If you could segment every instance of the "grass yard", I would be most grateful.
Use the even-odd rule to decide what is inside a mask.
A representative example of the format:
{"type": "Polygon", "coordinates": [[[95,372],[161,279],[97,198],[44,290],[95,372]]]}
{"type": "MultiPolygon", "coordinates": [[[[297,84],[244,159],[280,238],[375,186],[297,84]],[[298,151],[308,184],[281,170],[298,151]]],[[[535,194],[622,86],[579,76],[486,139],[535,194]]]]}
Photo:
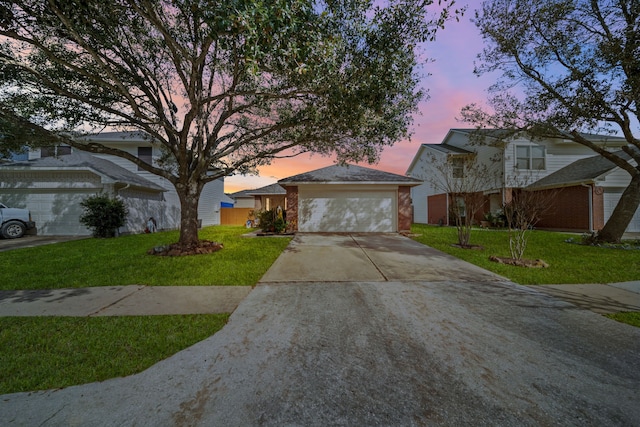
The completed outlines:
{"type": "Polygon", "coordinates": [[[201,239],[221,242],[225,248],[213,254],[182,257],[164,257],[148,255],[146,251],[156,246],[178,242],[178,231],[123,236],[111,239],[99,239],[91,238],[31,248],[19,249],[0,253],[0,290],[50,289],[126,285],[189,285],[193,286],[206,285],[254,285],[272,264],[289,242],[289,238],[276,237],[246,238],[241,235],[247,232],[245,227],[215,226],[201,229],[199,235],[201,239]]]}
{"type": "MultiPolygon", "coordinates": [[[[210,315],[78,318],[74,317],[0,317],[0,394],[63,387],[134,374],[212,335],[224,326],[229,314],[210,315]]],[[[178,231],[125,236],[113,239],[86,239],[31,248],[19,249],[0,253],[0,290],[72,288],[139,284],[150,285],[255,285],[289,243],[290,238],[248,238],[240,236],[247,232],[246,228],[217,226],[200,229],[199,238],[223,243],[224,248],[212,254],[182,257],[160,257],[145,254],[152,247],[177,242],[178,231]]]]}
{"type": "Polygon", "coordinates": [[[452,246],[457,240],[455,227],[443,227],[414,224],[411,232],[418,235],[412,238],[417,241],[499,274],[517,283],[525,285],[548,284],[611,283],[640,280],[640,251],[604,248],[565,243],[565,239],[572,238],[579,240],[579,236],[554,232],[531,231],[524,257],[528,259],[541,259],[549,264],[550,268],[526,268],[495,263],[488,260],[489,256],[510,257],[507,230],[473,229],[471,235],[471,244],[484,246],[483,250],[463,249],[452,246]]]}
{"type": "Polygon", "coordinates": [[[640,327],[640,312],[621,312],[619,313],[607,314],[604,316],[623,323],[625,323],[633,326],[640,327]]]}
{"type": "Polygon", "coordinates": [[[206,315],[117,317],[97,317],[89,318],[67,317],[0,317],[0,394],[58,388],[130,375],[141,371],[181,350],[209,337],[222,328],[228,319],[228,313],[206,315]]]}

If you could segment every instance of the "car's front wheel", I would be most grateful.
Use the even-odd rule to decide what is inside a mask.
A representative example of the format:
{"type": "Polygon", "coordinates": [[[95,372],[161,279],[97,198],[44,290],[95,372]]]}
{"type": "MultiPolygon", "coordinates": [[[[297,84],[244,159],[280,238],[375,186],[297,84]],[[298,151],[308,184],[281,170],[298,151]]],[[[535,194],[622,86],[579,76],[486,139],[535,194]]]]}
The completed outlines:
{"type": "Polygon", "coordinates": [[[15,238],[19,238],[23,236],[26,230],[25,225],[19,221],[9,221],[3,224],[0,231],[3,237],[9,239],[15,238]]]}

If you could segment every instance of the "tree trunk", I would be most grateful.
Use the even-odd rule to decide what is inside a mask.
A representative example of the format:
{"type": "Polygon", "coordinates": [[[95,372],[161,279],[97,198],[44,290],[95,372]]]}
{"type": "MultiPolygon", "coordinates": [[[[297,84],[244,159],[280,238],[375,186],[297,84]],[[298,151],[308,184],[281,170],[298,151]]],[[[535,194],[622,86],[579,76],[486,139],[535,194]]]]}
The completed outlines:
{"type": "Polygon", "coordinates": [[[197,246],[199,242],[198,233],[199,224],[198,221],[198,207],[200,195],[202,189],[200,185],[194,184],[185,186],[176,186],[181,205],[181,221],[179,243],[182,247],[188,247],[197,246]]]}
{"type": "Polygon", "coordinates": [[[625,231],[640,205],[640,172],[631,178],[633,179],[623,193],[611,216],[603,228],[597,233],[596,240],[602,242],[616,243],[620,241],[625,231]]]}

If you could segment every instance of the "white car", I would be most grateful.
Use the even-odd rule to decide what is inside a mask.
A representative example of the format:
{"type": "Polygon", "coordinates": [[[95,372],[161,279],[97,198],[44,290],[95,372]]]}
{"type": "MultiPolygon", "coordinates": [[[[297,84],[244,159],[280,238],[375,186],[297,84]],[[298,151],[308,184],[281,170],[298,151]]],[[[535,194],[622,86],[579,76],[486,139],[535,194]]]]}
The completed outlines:
{"type": "Polygon", "coordinates": [[[18,238],[23,236],[27,230],[35,229],[36,225],[32,220],[30,211],[26,209],[16,208],[10,208],[0,202],[0,235],[7,239],[18,238]]]}

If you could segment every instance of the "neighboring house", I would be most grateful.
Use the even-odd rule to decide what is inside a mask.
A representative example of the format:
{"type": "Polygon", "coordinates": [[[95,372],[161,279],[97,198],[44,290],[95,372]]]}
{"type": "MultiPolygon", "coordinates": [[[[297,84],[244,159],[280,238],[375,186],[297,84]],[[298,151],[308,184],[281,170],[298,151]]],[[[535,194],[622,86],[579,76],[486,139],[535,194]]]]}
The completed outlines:
{"type": "Polygon", "coordinates": [[[233,208],[235,204],[235,201],[227,194],[223,194],[221,201],[220,207],[223,208],[233,208]]]}
{"type": "Polygon", "coordinates": [[[422,180],[353,165],[347,166],[331,166],[279,180],[279,184],[286,189],[287,205],[286,216],[290,231],[311,232],[395,232],[409,230],[411,225],[411,206],[410,191],[411,187],[420,184],[422,180]]]}
{"type": "MultiPolygon", "coordinates": [[[[421,144],[407,171],[407,176],[423,179],[424,183],[412,189],[414,222],[432,224],[450,224],[449,205],[455,201],[433,182],[439,172],[434,166],[436,162],[447,161],[454,165],[457,159],[470,156],[497,171],[495,182],[482,190],[485,197],[485,212],[497,212],[510,198],[513,190],[523,188],[548,191],[555,188],[557,192],[553,210],[537,225],[542,228],[582,231],[593,231],[601,229],[610,216],[624,189],[630,183],[630,176],[586,147],[569,140],[561,139],[532,140],[523,135],[498,144],[500,131],[490,130],[483,131],[488,144],[473,144],[474,129],[450,129],[441,144],[421,144]]],[[[624,138],[599,135],[585,135],[591,142],[616,152],[628,144],[624,138]]],[[[626,231],[640,231],[640,210],[626,231]]],[[[464,180],[464,167],[455,172],[464,180]]]]}
{"type": "MultiPolygon", "coordinates": [[[[180,203],[173,185],[165,179],[145,171],[129,161],[115,156],[91,154],[63,146],[33,150],[28,153],[28,159],[0,164],[0,198],[5,203],[30,209],[40,235],[89,235],[91,231],[78,222],[82,211],[80,204],[83,199],[94,194],[105,193],[121,197],[130,211],[125,225],[120,229],[120,233],[138,233],[144,231],[147,221],[151,216],[155,219],[159,229],[178,229],[180,224],[180,203]]],[[[153,162],[160,157],[159,147],[153,144],[147,136],[138,132],[109,132],[86,138],[110,146],[125,150],[146,161],[153,162]]],[[[198,216],[203,226],[219,224],[219,216],[224,184],[223,179],[219,179],[205,185],[199,204],[198,216]]]]}
{"type": "Polygon", "coordinates": [[[249,190],[244,190],[231,194],[230,197],[235,201],[234,208],[250,208],[257,211],[260,210],[269,210],[274,209],[280,206],[284,209],[286,209],[286,191],[283,187],[276,183],[261,188],[249,190]]]}

